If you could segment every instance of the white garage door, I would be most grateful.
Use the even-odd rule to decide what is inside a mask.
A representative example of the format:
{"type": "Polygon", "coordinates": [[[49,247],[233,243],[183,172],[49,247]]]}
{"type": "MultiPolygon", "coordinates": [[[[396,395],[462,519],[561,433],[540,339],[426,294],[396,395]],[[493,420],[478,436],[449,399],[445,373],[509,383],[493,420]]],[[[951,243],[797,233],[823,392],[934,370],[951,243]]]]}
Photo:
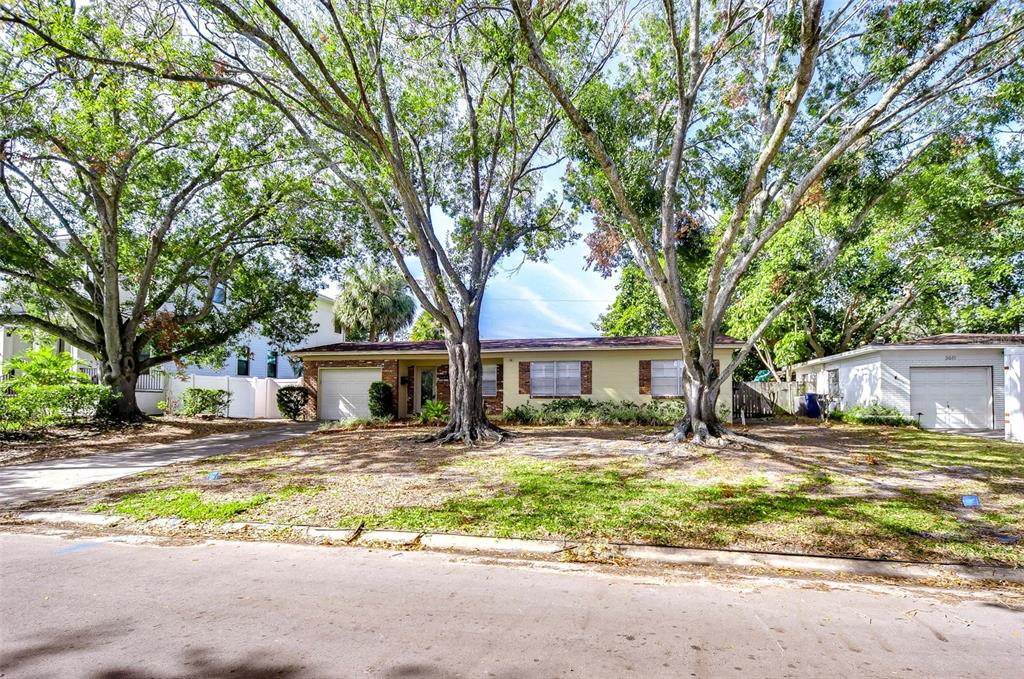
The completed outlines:
{"type": "Polygon", "coordinates": [[[937,429],[989,429],[993,428],[992,372],[990,367],[941,367],[937,368],[911,368],[911,411],[914,417],[921,412],[921,424],[924,428],[937,429]]]}
{"type": "Polygon", "coordinates": [[[320,420],[341,420],[356,417],[369,417],[368,394],[370,384],[381,379],[381,368],[335,368],[321,370],[319,376],[319,398],[320,420]]]}

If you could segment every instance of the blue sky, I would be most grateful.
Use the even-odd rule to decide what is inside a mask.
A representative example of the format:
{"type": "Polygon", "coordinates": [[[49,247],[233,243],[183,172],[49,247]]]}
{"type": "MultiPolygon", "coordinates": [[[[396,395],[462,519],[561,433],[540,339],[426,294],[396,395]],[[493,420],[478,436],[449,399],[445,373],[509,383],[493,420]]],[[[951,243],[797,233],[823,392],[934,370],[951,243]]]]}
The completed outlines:
{"type": "MultiPolygon", "coordinates": [[[[591,326],[614,299],[617,276],[606,279],[593,270],[585,270],[586,246],[581,235],[571,246],[551,254],[546,262],[526,262],[515,272],[521,259],[508,258],[499,264],[497,274],[488,282],[481,319],[481,333],[484,338],[592,336],[600,334],[591,326]]],[[[584,234],[590,229],[588,224],[579,229],[584,234]]]]}

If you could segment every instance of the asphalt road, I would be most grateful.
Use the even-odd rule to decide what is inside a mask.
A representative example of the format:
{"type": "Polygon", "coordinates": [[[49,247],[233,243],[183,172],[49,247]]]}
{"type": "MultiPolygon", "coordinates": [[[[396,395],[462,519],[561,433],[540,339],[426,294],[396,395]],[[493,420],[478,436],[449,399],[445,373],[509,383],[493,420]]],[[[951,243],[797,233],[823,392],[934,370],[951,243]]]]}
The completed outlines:
{"type": "Polygon", "coordinates": [[[422,552],[404,552],[237,542],[174,546],[134,545],[30,535],[0,534],[0,677],[120,678],[157,677],[584,677],[1018,677],[1024,662],[1024,615],[983,593],[965,600],[938,591],[765,579],[716,582],[686,574],[663,577],[545,564],[510,565],[492,560],[422,552]]]}

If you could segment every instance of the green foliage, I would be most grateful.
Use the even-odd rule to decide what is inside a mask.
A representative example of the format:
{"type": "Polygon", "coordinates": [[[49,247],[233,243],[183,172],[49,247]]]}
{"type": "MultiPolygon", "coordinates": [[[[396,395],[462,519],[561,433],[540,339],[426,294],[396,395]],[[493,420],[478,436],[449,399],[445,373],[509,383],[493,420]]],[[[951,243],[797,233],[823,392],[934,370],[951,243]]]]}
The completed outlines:
{"type": "Polygon", "coordinates": [[[677,400],[656,400],[642,404],[626,401],[594,401],[589,399],[577,398],[573,399],[555,399],[538,408],[528,403],[506,409],[503,415],[503,421],[514,424],[563,425],[569,426],[624,425],[655,426],[672,425],[685,415],[685,403],[677,400]]]}
{"type": "Polygon", "coordinates": [[[0,430],[16,431],[21,430],[44,429],[51,426],[72,424],[95,419],[105,419],[104,414],[109,411],[111,402],[116,398],[108,386],[74,382],[66,384],[46,385],[34,385],[27,383],[6,385],[0,396],[0,430]]]}
{"type": "Polygon", "coordinates": [[[630,264],[624,267],[619,282],[616,286],[617,292],[616,298],[606,312],[600,315],[595,327],[605,336],[659,336],[673,334],[674,327],[660,303],[653,287],[638,266],[630,264]]]}
{"type": "Polygon", "coordinates": [[[388,417],[392,418],[396,416],[395,408],[394,391],[392,385],[383,381],[375,381],[369,387],[369,410],[372,417],[377,418],[383,418],[388,417]]]}
{"type": "Polygon", "coordinates": [[[447,422],[449,415],[449,408],[447,403],[436,400],[428,400],[421,404],[419,416],[419,421],[423,424],[433,424],[447,422]]]}
{"type": "Polygon", "coordinates": [[[439,322],[426,312],[421,312],[417,317],[410,331],[410,340],[417,341],[444,340],[444,332],[439,322]]]}
{"type": "Polygon", "coordinates": [[[903,426],[920,427],[918,422],[915,418],[903,416],[898,408],[882,405],[876,401],[868,405],[859,405],[843,410],[837,410],[830,413],[829,418],[837,421],[864,424],[892,426],[903,426]]]}
{"type": "Polygon", "coordinates": [[[41,429],[51,426],[77,423],[85,420],[102,419],[111,407],[114,397],[109,387],[90,383],[89,376],[76,370],[76,361],[66,352],[55,353],[49,346],[27,351],[25,356],[14,357],[7,365],[16,374],[0,383],[0,430],[13,431],[27,429],[41,429]]]}
{"type": "Polygon", "coordinates": [[[347,340],[376,342],[385,339],[392,340],[412,323],[415,311],[415,302],[408,292],[406,281],[396,268],[383,268],[375,263],[366,263],[360,268],[352,268],[347,271],[340,294],[335,303],[335,317],[337,325],[345,332],[347,340]]]}
{"type": "Polygon", "coordinates": [[[296,422],[302,416],[304,408],[308,404],[310,397],[309,391],[306,387],[299,385],[293,386],[285,386],[278,389],[276,396],[276,400],[278,407],[282,414],[296,422]]]}
{"type": "MultiPolygon", "coordinates": [[[[5,22],[0,62],[12,65],[0,74],[0,185],[0,286],[4,291],[0,322],[24,325],[67,338],[119,373],[130,374],[167,361],[219,361],[235,338],[255,330],[278,344],[294,343],[312,331],[309,311],[323,276],[332,273],[346,243],[324,192],[314,188],[308,166],[279,112],[238,90],[173,81],[131,69],[70,58],[23,26],[5,22]],[[227,298],[214,302],[215,292],[225,290],[227,298]]],[[[184,42],[172,16],[119,2],[102,2],[71,9],[66,4],[20,5],[12,11],[54,32],[55,42],[88,51],[100,59],[173,60],[181,55],[184,42]]],[[[113,389],[131,389],[131,380],[113,380],[113,389]]],[[[128,409],[135,399],[119,401],[128,409]]]]}
{"type": "Polygon", "coordinates": [[[64,385],[70,382],[79,383],[88,383],[90,379],[88,375],[76,369],[79,363],[67,352],[56,352],[50,347],[45,346],[27,350],[24,356],[15,356],[7,363],[6,368],[15,371],[17,383],[38,386],[64,385]]]}
{"type": "Polygon", "coordinates": [[[202,415],[209,416],[226,416],[231,397],[230,393],[224,390],[189,387],[182,392],[181,405],[181,413],[186,416],[193,417],[202,415]]]}

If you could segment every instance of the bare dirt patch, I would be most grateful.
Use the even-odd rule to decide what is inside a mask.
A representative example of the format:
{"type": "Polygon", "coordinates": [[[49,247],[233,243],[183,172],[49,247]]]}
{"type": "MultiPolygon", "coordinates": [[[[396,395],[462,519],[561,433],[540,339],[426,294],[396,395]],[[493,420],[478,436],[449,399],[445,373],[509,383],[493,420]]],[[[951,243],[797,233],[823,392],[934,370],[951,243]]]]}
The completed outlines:
{"type": "Polygon", "coordinates": [[[0,466],[86,456],[98,453],[126,450],[232,432],[261,428],[282,423],[276,420],[246,420],[222,418],[204,420],[163,416],[142,423],[113,426],[84,425],[53,428],[43,433],[19,436],[14,434],[0,440],[0,466]]]}

